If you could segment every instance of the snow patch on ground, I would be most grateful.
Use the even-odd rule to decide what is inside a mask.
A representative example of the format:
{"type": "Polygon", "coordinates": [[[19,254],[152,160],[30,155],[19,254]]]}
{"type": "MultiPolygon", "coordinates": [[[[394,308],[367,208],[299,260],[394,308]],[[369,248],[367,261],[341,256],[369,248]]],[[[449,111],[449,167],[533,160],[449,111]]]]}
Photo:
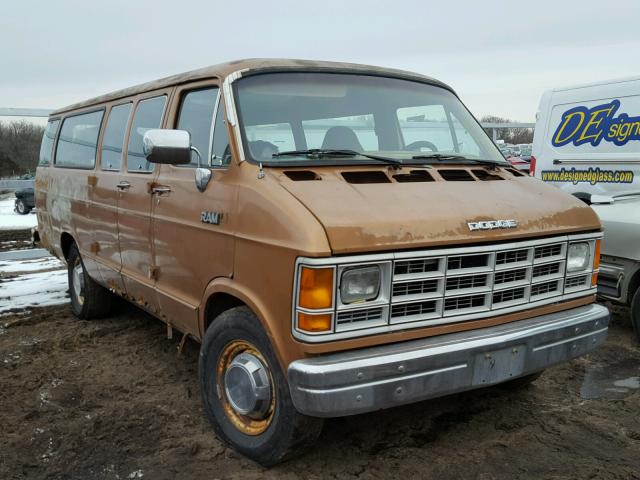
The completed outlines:
{"type": "Polygon", "coordinates": [[[67,270],[56,270],[54,271],[30,273],[7,279],[6,280],[0,279],[0,315],[14,309],[25,309],[30,307],[54,305],[68,302],[67,289],[68,291],[67,270]]]}
{"type": "Polygon", "coordinates": [[[11,274],[27,272],[32,272],[48,270],[61,269],[65,267],[61,261],[54,257],[44,257],[42,258],[23,260],[0,260],[0,278],[5,274],[11,274]]]}
{"type": "Polygon", "coordinates": [[[0,200],[0,230],[9,230],[30,229],[33,227],[37,226],[37,219],[36,215],[33,211],[26,215],[20,215],[14,212],[15,199],[13,196],[5,199],[0,200]]]}

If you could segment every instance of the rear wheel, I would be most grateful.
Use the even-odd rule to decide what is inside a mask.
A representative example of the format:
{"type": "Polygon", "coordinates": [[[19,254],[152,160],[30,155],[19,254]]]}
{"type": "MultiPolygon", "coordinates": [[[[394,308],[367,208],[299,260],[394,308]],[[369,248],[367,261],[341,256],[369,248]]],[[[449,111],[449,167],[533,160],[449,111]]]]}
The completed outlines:
{"type": "Polygon", "coordinates": [[[68,279],[72,310],[77,317],[83,319],[90,319],[99,318],[107,315],[110,311],[113,299],[113,295],[107,290],[95,282],[87,273],[75,243],[71,245],[67,260],[68,268],[68,279]]]}
{"type": "Polygon", "coordinates": [[[288,383],[280,368],[268,338],[259,321],[249,308],[244,306],[233,308],[222,313],[207,330],[200,352],[199,371],[200,383],[205,412],[218,436],[242,454],[265,466],[276,464],[297,454],[314,441],[320,433],[323,423],[321,419],[305,416],[296,411],[291,400],[288,383]]]}
{"type": "Polygon", "coordinates": [[[24,215],[28,214],[31,210],[25,203],[23,199],[17,199],[15,204],[16,212],[19,214],[24,215]]]}
{"type": "Polygon", "coordinates": [[[640,341],[640,288],[638,288],[633,296],[631,303],[631,320],[634,331],[637,339],[640,341]]]}

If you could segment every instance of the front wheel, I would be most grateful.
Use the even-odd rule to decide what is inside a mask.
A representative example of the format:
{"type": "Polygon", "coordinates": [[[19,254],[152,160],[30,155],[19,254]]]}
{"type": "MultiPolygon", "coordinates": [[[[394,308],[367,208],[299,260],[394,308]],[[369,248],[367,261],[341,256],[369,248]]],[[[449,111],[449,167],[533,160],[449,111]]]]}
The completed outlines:
{"type": "Polygon", "coordinates": [[[111,293],[103,287],[96,283],[88,274],[83,263],[78,249],[75,242],[70,248],[67,260],[68,268],[68,280],[72,311],[78,318],[85,319],[90,319],[99,318],[105,316],[110,312],[113,299],[111,293]]]}
{"type": "Polygon", "coordinates": [[[25,203],[23,199],[17,199],[15,205],[16,212],[21,215],[25,215],[29,213],[31,210],[25,203]]]}
{"type": "Polygon", "coordinates": [[[249,308],[243,306],[227,310],[217,317],[207,331],[200,351],[199,372],[201,390],[205,412],[218,436],[242,454],[265,466],[276,464],[299,453],[316,439],[321,432],[323,420],[302,415],[294,407],[290,396],[288,383],[282,372],[269,340],[258,319],[249,308]]]}

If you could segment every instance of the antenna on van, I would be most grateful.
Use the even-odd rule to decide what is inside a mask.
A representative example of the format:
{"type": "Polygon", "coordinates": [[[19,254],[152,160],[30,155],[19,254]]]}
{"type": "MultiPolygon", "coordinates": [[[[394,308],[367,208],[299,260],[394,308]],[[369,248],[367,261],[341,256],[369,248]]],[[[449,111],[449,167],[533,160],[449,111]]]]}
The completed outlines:
{"type": "Polygon", "coordinates": [[[265,176],[264,169],[263,171],[263,166],[262,162],[259,162],[259,171],[257,177],[259,179],[263,179],[265,176]]]}

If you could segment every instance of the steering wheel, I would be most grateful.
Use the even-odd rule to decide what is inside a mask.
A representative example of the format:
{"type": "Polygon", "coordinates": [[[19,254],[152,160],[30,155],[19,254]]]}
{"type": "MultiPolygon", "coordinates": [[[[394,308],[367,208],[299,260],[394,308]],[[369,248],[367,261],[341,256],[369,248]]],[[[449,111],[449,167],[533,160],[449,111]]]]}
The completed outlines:
{"type": "Polygon", "coordinates": [[[424,140],[419,140],[421,141],[416,141],[409,144],[405,146],[405,150],[414,151],[420,151],[420,149],[424,147],[429,149],[434,152],[438,152],[438,148],[432,142],[424,140]]]}

